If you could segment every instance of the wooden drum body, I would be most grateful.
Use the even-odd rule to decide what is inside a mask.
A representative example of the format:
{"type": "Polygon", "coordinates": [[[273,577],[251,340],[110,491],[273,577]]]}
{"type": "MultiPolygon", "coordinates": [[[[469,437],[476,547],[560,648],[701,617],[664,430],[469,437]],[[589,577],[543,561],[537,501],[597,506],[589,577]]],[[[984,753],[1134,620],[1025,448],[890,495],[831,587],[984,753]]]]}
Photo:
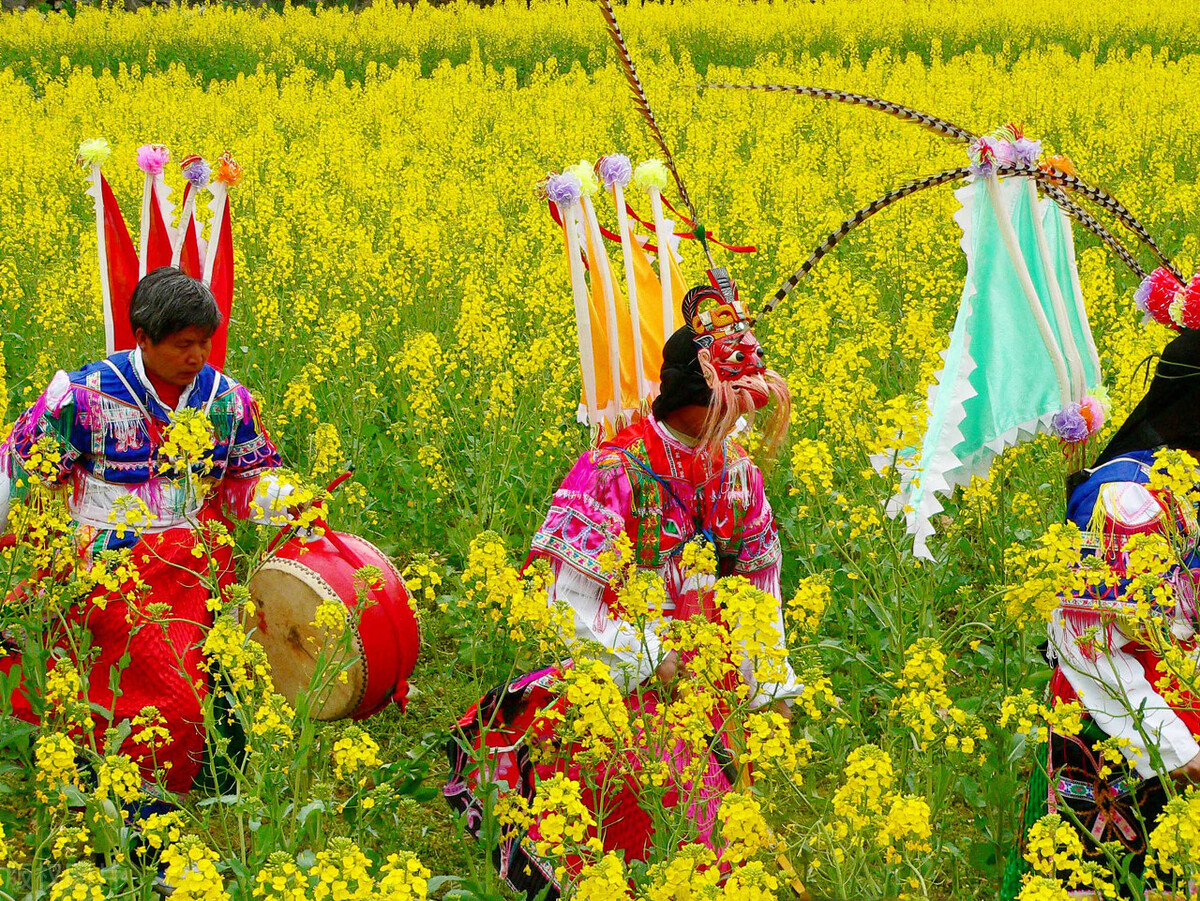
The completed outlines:
{"type": "Polygon", "coordinates": [[[383,553],[361,537],[326,530],[325,536],[307,543],[295,536],[278,548],[249,581],[249,590],[257,608],[255,616],[246,618],[247,632],[265,648],[276,688],[294,707],[299,693],[310,686],[321,650],[341,647],[339,640],[315,624],[317,609],[324,599],[339,600],[349,637],[348,650],[327,665],[327,686],[311,712],[317,719],[365,718],[393,702],[405,705],[409,678],[415,666],[419,649],[419,629],[409,595],[399,573],[383,553]],[[368,600],[356,625],[350,615],[358,606],[358,589],[363,587],[356,574],[363,566],[375,566],[382,574],[382,584],[365,593],[368,600]],[[333,674],[345,669],[345,681],[333,674]]]}

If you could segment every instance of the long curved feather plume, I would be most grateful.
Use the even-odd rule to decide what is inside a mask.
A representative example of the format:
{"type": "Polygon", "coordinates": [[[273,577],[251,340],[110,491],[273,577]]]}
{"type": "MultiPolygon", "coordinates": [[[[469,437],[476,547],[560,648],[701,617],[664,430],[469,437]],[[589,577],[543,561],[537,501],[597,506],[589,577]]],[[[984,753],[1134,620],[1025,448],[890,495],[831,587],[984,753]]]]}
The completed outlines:
{"type": "MultiPolygon", "coordinates": [[[[970,167],[959,167],[909,182],[883,195],[857,211],[826,237],[801,266],[768,301],[754,321],[771,312],[812,270],[821,259],[829,253],[847,236],[868,219],[899,200],[926,189],[967,178],[972,174],[970,167]]],[[[1074,218],[1104,241],[1138,277],[1145,277],[1144,270],[1121,243],[1098,221],[1063,194],[1061,189],[1071,183],[1083,185],[1078,179],[1057,171],[1024,166],[996,166],[996,175],[1010,175],[1033,178],[1043,185],[1049,196],[1074,218]]]]}
{"type": "MultiPolygon", "coordinates": [[[[968,143],[976,139],[977,135],[947,120],[880,98],[838,90],[791,84],[738,84],[716,83],[699,85],[703,88],[738,89],[793,94],[854,105],[861,105],[918,125],[941,136],[955,141],[968,143]]],[[[1100,188],[1093,186],[1076,176],[1050,169],[1054,180],[1038,177],[1044,189],[1049,185],[1077,193],[1112,215],[1152,251],[1159,261],[1182,281],[1183,277],[1158,246],[1150,234],[1119,200],[1100,188]]],[[[1135,272],[1145,272],[1124,246],[1093,217],[1086,214],[1079,206],[1069,202],[1061,189],[1051,197],[1070,215],[1102,239],[1135,272]]],[[[1007,174],[1024,174],[1029,177],[1028,173],[1012,171],[1007,174]]]]}
{"type": "Polygon", "coordinates": [[[959,167],[909,182],[883,195],[860,209],[829,234],[795,273],[786,281],[766,304],[763,310],[754,321],[771,312],[788,295],[822,258],[835,248],[847,235],[872,216],[898,201],[922,190],[965,178],[970,175],[970,167],[959,167]]]}
{"type": "Polygon", "coordinates": [[[745,84],[712,83],[698,85],[702,88],[754,90],[767,92],[790,93],[814,98],[864,106],[921,126],[943,137],[959,142],[968,143],[974,140],[977,136],[965,129],[944,119],[886,100],[867,95],[809,86],[785,84],[745,84]]]}
{"type": "Polygon", "coordinates": [[[1039,176],[1038,181],[1046,195],[1068,215],[1101,239],[1139,279],[1144,279],[1146,275],[1145,270],[1124,245],[1099,221],[1075,202],[1060,188],[1053,184],[1048,184],[1039,176]]]}
{"type": "Polygon", "coordinates": [[[633,95],[635,106],[647,124],[652,136],[662,152],[668,168],[672,175],[681,199],[686,207],[695,226],[696,236],[704,250],[709,263],[709,268],[715,268],[699,218],[675,163],[673,156],[647,99],[615,14],[611,0],[598,0],[608,33],[617,47],[619,61],[633,95]]]}
{"type": "MultiPolygon", "coordinates": [[[[1038,177],[1039,181],[1050,183],[1083,196],[1099,207],[1115,217],[1150,249],[1162,264],[1172,272],[1181,283],[1185,280],[1174,264],[1161,250],[1145,228],[1128,210],[1122,203],[1106,191],[1090,185],[1077,177],[1052,169],[1031,170],[1042,173],[1038,177]]],[[[1024,175],[1028,177],[1030,173],[1027,167],[1012,167],[1013,171],[1006,174],[1024,175]]]]}

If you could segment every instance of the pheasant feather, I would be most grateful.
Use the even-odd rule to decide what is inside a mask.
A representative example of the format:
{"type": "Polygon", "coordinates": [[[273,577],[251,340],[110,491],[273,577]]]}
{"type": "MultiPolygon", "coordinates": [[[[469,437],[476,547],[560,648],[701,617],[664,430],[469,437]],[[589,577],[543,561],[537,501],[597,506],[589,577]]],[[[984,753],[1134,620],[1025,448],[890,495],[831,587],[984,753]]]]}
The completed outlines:
{"type": "Polygon", "coordinates": [[[869,218],[896,202],[917,192],[949,182],[960,180],[970,175],[970,167],[960,167],[912,181],[883,195],[857,211],[826,237],[822,244],[816,248],[800,268],[786,281],[766,304],[763,310],[756,319],[771,312],[787,296],[824,256],[830,252],[849,234],[869,218]]]}
{"type": "MultiPolygon", "coordinates": [[[[1090,185],[1077,177],[1054,169],[1032,170],[1040,173],[1037,179],[1044,183],[1049,183],[1083,196],[1102,209],[1114,216],[1149,248],[1163,265],[1183,283],[1183,278],[1174,264],[1161,250],[1145,228],[1120,201],[1103,190],[1090,185]]],[[[1029,170],[1020,168],[1010,174],[1029,175],[1029,170]]]]}
{"type": "MultiPolygon", "coordinates": [[[[826,237],[801,266],[768,301],[758,318],[771,312],[812,270],[820,260],[834,249],[844,238],[870,218],[900,200],[926,189],[967,178],[972,174],[970,167],[959,167],[909,182],[883,195],[857,211],[826,237]]],[[[1043,185],[1049,196],[1070,215],[1095,234],[1109,246],[1135,274],[1144,277],[1144,270],[1128,251],[1101,223],[1063,194],[1061,187],[1071,187],[1090,197],[1093,193],[1105,197],[1105,193],[1086,186],[1076,178],[1053,170],[1049,171],[1030,167],[1013,165],[996,167],[996,175],[1011,175],[1034,178],[1043,185]]]]}
{"type": "Polygon", "coordinates": [[[1125,246],[1099,221],[1075,202],[1058,186],[1046,183],[1039,175],[1038,181],[1046,195],[1068,215],[1103,241],[1140,279],[1144,279],[1146,274],[1144,269],[1125,246]]]}
{"type": "Polygon", "coordinates": [[[943,137],[968,144],[977,137],[967,130],[944,119],[886,100],[866,95],[831,89],[800,85],[770,84],[740,84],[714,83],[699,85],[703,88],[753,90],[769,92],[790,93],[854,105],[861,105],[919,125],[943,137]]]}
{"type": "MultiPolygon", "coordinates": [[[[1070,174],[1051,169],[1046,177],[1036,176],[1043,189],[1058,188],[1047,192],[1067,213],[1103,240],[1134,272],[1145,272],[1123,245],[1097,220],[1068,198],[1067,191],[1081,195],[1116,218],[1155,254],[1160,262],[1182,281],[1182,277],[1174,265],[1163,253],[1149,233],[1121,202],[1106,192],[1070,174]]],[[[793,94],[855,105],[861,105],[918,125],[939,135],[960,142],[973,142],[977,135],[947,120],[881,98],[837,90],[800,85],[774,84],[740,84],[714,83],[700,86],[710,88],[752,90],[793,94]]],[[[1032,173],[1021,169],[1009,169],[1004,173],[1031,177],[1032,173]]]]}
{"type": "Polygon", "coordinates": [[[652,136],[662,152],[668,168],[672,175],[680,197],[686,207],[695,226],[695,234],[705,252],[710,268],[714,267],[704,231],[683,181],[679,174],[675,161],[646,96],[616,17],[611,0],[598,0],[608,33],[616,45],[620,65],[632,92],[636,109],[646,122],[652,136]]]}

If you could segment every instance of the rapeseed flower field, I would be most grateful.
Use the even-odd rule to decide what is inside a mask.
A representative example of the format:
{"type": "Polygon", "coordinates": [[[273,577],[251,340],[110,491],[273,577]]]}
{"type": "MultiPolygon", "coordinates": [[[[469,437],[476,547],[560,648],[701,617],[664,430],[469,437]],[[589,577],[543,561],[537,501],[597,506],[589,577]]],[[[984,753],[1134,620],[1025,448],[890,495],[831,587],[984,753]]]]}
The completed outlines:
{"type": "MultiPolygon", "coordinates": [[[[34,400],[54,373],[102,356],[104,339],[92,206],[74,159],[80,140],[104,135],[114,148],[105,172],[125,210],[136,210],[142,177],[131,162],[145,141],[213,159],[229,148],[245,170],[233,197],[237,283],[228,369],[252,389],[288,465],[322,485],[352,461],[355,478],[331,501],[331,526],[368,537],[401,562],[421,615],[424,640],[409,705],[360,722],[313,723],[284,704],[238,629],[213,628],[208,650],[229,672],[255,674],[230,693],[251,721],[249,761],[234,790],[192,797],[176,812],[148,815],[136,850],[119,809],[137,793],[128,759],[99,756],[84,779],[69,736],[91,715],[79,698],[79,674],[57,666],[44,726],[0,731],[0,889],[7,897],[148,898],[154,874],[143,848],[155,848],[179,899],[503,897],[482,852],[461,837],[439,796],[445,731],[485,689],[557,658],[551,619],[516,569],[554,489],[589,438],[574,419],[581,387],[562,238],[534,187],[549,172],[617,150],[638,161],[655,155],[592,5],[576,2],[263,13],[223,6],[0,17],[0,279],[5,423],[34,400]]],[[[719,886],[701,860],[675,855],[629,880],[618,859],[599,858],[582,871],[579,898],[786,898],[797,876],[818,898],[991,898],[1016,833],[1031,750],[1049,712],[1041,709],[1043,621],[1024,575],[1063,514],[1063,452],[1047,437],[1015,449],[947,506],[932,564],[914,560],[900,524],[883,517],[893,478],[874,473],[867,457],[921,431],[926,387],[940,364],[964,277],[953,194],[941,188],[899,204],[853,235],[757,331],[795,400],[788,448],[766,477],[784,543],[793,664],[808,688],[790,727],[765,715],[751,724],[748,754],[760,771],[755,793],[732,796],[722,814],[735,872],[719,886]]],[[[1125,202],[1187,275],[1200,266],[1200,18],[1171,0],[965,5],[955,0],[833,0],[818,4],[693,0],[618,9],[648,93],[707,226],[728,243],[758,245],[753,255],[718,253],[756,309],[846,215],[904,180],[965,163],[963,150],[880,114],[785,96],[696,90],[700,81],[801,83],[869,93],[936,113],[979,133],[1013,121],[1125,202]]],[[[1142,361],[1166,342],[1167,330],[1143,326],[1131,298],[1137,282],[1093,237],[1076,230],[1080,276],[1117,424],[1143,391],[1142,361]]],[[[579,669],[582,725],[608,723],[606,674],[579,669]]],[[[19,548],[3,551],[8,588],[46,564],[19,548]]],[[[1066,897],[1044,873],[1030,881],[1025,898],[1066,897]]],[[[684,272],[695,281],[705,267],[695,242],[683,242],[684,272]]],[[[264,553],[260,537],[237,535],[243,567],[264,553]]],[[[559,811],[568,822],[583,808],[566,786],[559,811]]],[[[1200,822],[1195,804],[1174,810],[1182,829],[1200,822]]],[[[27,615],[7,605],[0,626],[29,625],[27,615]]],[[[52,509],[36,528],[65,541],[52,509]]],[[[131,727],[154,737],[153,713],[131,727]]]]}

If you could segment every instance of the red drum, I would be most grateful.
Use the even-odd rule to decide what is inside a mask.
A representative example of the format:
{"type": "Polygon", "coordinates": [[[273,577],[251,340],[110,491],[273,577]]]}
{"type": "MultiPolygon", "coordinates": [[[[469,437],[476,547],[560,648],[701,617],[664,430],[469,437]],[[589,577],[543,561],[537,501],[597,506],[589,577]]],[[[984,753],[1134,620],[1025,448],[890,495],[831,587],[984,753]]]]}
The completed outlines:
{"type": "Polygon", "coordinates": [[[328,530],[322,538],[306,543],[296,536],[282,545],[262,564],[248,584],[258,611],[244,623],[249,634],[265,648],[276,688],[294,707],[299,692],[310,688],[321,648],[338,646],[315,622],[317,607],[326,599],[339,599],[346,611],[346,628],[351,632],[347,655],[327,668],[326,688],[312,708],[317,719],[366,718],[392,702],[406,704],[409,677],[415,666],[419,649],[419,629],[410,597],[398,571],[378,548],[360,537],[328,530]],[[355,574],[364,566],[376,566],[382,573],[382,584],[366,594],[370,601],[356,626],[350,615],[358,606],[358,589],[363,586],[355,574]],[[333,674],[344,668],[347,676],[345,682],[333,674]]]}

